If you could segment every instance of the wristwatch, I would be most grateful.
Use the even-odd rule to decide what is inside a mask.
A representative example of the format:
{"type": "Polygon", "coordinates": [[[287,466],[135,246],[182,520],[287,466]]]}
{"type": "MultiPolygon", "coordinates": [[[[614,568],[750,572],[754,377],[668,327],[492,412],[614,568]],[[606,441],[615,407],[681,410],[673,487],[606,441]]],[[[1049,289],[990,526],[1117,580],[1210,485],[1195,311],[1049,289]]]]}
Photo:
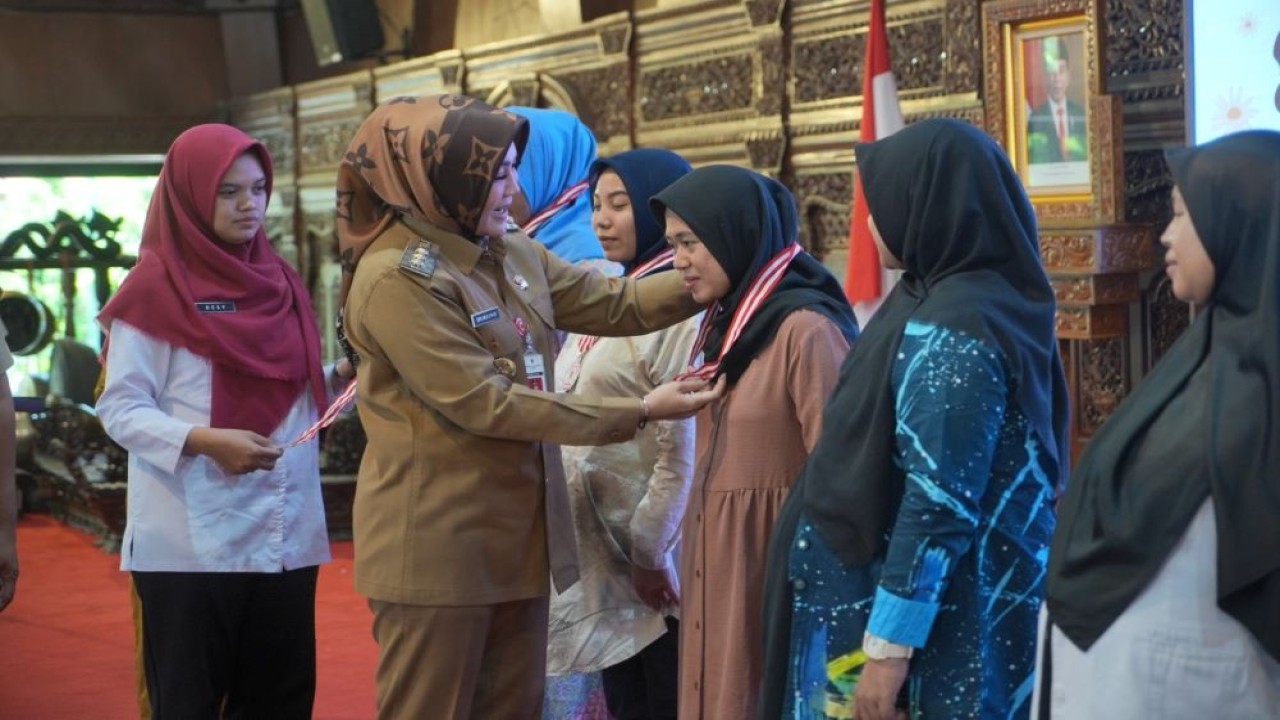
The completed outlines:
{"type": "Polygon", "coordinates": [[[872,660],[901,659],[911,659],[914,650],[912,646],[896,644],[868,632],[863,636],[862,649],[868,658],[872,660]]]}

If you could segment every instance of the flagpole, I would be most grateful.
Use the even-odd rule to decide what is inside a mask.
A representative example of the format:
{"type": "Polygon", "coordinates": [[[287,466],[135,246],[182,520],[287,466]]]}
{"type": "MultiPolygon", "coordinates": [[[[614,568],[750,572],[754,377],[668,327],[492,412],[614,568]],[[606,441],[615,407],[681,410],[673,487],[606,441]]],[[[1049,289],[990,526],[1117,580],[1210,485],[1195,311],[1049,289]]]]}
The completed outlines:
{"type": "MultiPolygon", "coordinates": [[[[902,128],[904,123],[889,53],[885,15],[885,0],[871,0],[869,26],[863,62],[863,102],[859,136],[860,142],[872,142],[887,137],[902,128]]],[[[854,171],[854,194],[849,233],[849,251],[845,290],[862,327],[879,306],[888,290],[896,280],[896,275],[882,268],[873,238],[867,225],[869,214],[859,172],[854,171]]]]}

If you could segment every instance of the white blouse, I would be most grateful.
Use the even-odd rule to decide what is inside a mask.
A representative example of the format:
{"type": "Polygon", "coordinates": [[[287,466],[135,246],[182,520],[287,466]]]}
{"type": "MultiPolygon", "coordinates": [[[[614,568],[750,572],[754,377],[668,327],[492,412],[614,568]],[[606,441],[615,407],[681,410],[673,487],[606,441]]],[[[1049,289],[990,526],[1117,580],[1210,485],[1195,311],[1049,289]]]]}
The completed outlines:
{"type": "MultiPolygon", "coordinates": [[[[692,481],[695,448],[694,419],[649,423],[631,442],[595,447],[561,447],[579,549],[580,581],[550,600],[547,669],[549,675],[598,671],[631,658],[667,631],[662,613],[649,608],[632,589],[631,566],[653,569],[676,567],[681,525],[692,481]]],[[[700,314],[670,328],[634,338],[600,338],[584,357],[579,344],[580,336],[571,335],[556,360],[556,376],[560,391],[598,397],[639,397],[685,370],[702,320],[700,314]]],[[[665,613],[678,617],[676,607],[665,613]]]]}
{"type": "Polygon", "coordinates": [[[14,363],[13,358],[7,344],[7,330],[1,321],[0,323],[0,372],[6,372],[14,363]]]}
{"type": "MultiPolygon", "coordinates": [[[[96,407],[107,434],[129,452],[127,522],[121,549],[121,570],[205,572],[275,572],[326,563],[330,558],[319,474],[318,444],[315,440],[286,450],[272,470],[230,475],[209,457],[181,454],[190,429],[210,425],[212,365],[207,359],[148,335],[117,319],[111,324],[106,387],[96,407]]],[[[303,391],[284,420],[269,437],[282,448],[308,428],[318,415],[309,389],[303,391]]]]}

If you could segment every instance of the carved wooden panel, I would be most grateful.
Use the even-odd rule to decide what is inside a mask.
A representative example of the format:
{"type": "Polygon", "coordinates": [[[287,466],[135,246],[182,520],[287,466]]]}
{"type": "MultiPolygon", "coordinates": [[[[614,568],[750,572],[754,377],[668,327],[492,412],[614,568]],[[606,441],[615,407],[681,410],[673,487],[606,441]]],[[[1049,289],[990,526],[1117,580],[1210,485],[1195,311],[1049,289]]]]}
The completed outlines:
{"type": "Polygon", "coordinates": [[[757,41],[756,58],[759,81],[755,104],[757,113],[763,116],[779,115],[782,111],[783,101],[786,90],[786,79],[784,69],[785,52],[782,33],[773,33],[760,36],[757,41]]]}
{"type": "Polygon", "coordinates": [[[302,126],[300,132],[300,169],[305,174],[335,171],[349,144],[365,118],[361,117],[336,118],[308,123],[302,126]]]}
{"type": "Polygon", "coordinates": [[[597,32],[597,37],[600,51],[602,55],[625,55],[629,52],[632,33],[632,26],[630,22],[620,22],[599,26],[597,32]]]}
{"type": "Polygon", "coordinates": [[[784,0],[743,0],[743,4],[746,10],[752,26],[759,26],[775,24],[779,21],[784,4],[784,0]]]}
{"type": "Polygon", "coordinates": [[[850,202],[853,196],[853,176],[851,171],[805,173],[797,175],[794,180],[793,189],[797,197],[802,203],[809,198],[822,198],[836,202],[850,202]]]}
{"type": "Polygon", "coordinates": [[[833,251],[842,251],[847,248],[852,196],[852,174],[848,172],[798,174],[787,182],[800,205],[802,246],[821,260],[825,260],[833,251]]]}
{"type": "Polygon", "coordinates": [[[1170,194],[1173,182],[1163,155],[1163,151],[1157,150],[1126,152],[1125,157],[1125,175],[1124,186],[1126,198],[1126,222],[1151,224],[1157,237],[1170,220],[1172,213],[1170,194]]]}
{"type": "Polygon", "coordinates": [[[751,132],[745,140],[746,149],[752,168],[775,176],[780,170],[786,148],[786,141],[781,132],[766,132],[751,132]]]}
{"type": "Polygon", "coordinates": [[[373,107],[373,79],[369,71],[355,73],[297,86],[299,153],[299,175],[323,174],[332,184],[334,175],[348,144],[373,107]]]}
{"type": "Polygon", "coordinates": [[[948,0],[946,7],[945,35],[946,39],[946,56],[944,90],[948,93],[976,93],[980,91],[982,66],[980,0],[948,0]]]}
{"type": "Polygon", "coordinates": [[[1120,336],[1127,334],[1128,328],[1128,307],[1124,305],[1064,306],[1058,306],[1055,318],[1058,337],[1066,339],[1084,339],[1120,336]]]}
{"type": "Polygon", "coordinates": [[[839,35],[807,41],[797,39],[792,48],[793,79],[794,85],[793,101],[801,103],[861,95],[861,71],[866,35],[860,33],[839,35]]]}
{"type": "Polygon", "coordinates": [[[1075,409],[1078,418],[1077,425],[1080,434],[1085,437],[1092,436],[1128,393],[1127,342],[1126,337],[1114,337],[1105,339],[1077,341],[1079,393],[1075,409]]]}
{"type": "Polygon", "coordinates": [[[1073,276],[1055,275],[1050,278],[1057,302],[1061,304],[1084,305],[1099,305],[1135,302],[1141,300],[1142,294],[1137,274],[1133,273],[1119,273],[1102,275],[1073,276]]]}
{"type": "Polygon", "coordinates": [[[1041,258],[1046,268],[1051,272],[1104,273],[1137,272],[1152,266],[1154,259],[1149,228],[1141,225],[1113,225],[1095,229],[1042,231],[1040,238],[1041,258]]]}
{"type": "MultiPolygon", "coordinates": [[[[802,202],[814,192],[813,185],[832,177],[834,186],[817,192],[817,196],[845,206],[852,198],[853,148],[861,121],[863,66],[869,17],[865,0],[791,0],[789,17],[790,33],[788,93],[789,105],[785,118],[789,152],[782,172],[795,183],[802,202]]],[[[981,64],[979,0],[925,0],[918,2],[889,2],[886,11],[889,49],[903,111],[908,123],[931,117],[951,117],[982,125],[983,110],[977,95],[981,64]]],[[[848,222],[825,217],[830,211],[824,210],[822,224],[847,226],[829,239],[833,249],[845,247],[848,222]]]]}
{"type": "Polygon", "coordinates": [[[227,104],[230,122],[263,143],[271,154],[277,180],[282,177],[291,178],[296,174],[296,146],[295,91],[291,86],[234,100],[227,104]]]}
{"type": "Polygon", "coordinates": [[[737,3],[714,6],[708,3],[674,5],[635,12],[633,45],[635,86],[632,99],[633,139],[636,146],[666,146],[679,152],[695,164],[728,163],[752,167],[771,175],[781,175],[788,153],[788,138],[783,125],[789,49],[779,23],[767,19],[775,6],[780,12],[783,3],[737,3]]]}
{"type": "Polygon", "coordinates": [[[934,88],[941,88],[944,83],[944,65],[946,58],[945,46],[938,48],[938,39],[946,36],[943,19],[934,17],[888,28],[888,38],[891,54],[891,62],[900,91],[934,88]]]}
{"type": "Polygon", "coordinates": [[[373,74],[376,101],[380,104],[399,96],[416,96],[463,92],[464,62],[461,51],[451,50],[424,57],[375,68],[373,74]]]}
{"type": "Polygon", "coordinates": [[[1149,370],[1168,350],[1188,327],[1192,318],[1192,310],[1189,304],[1177,299],[1172,292],[1172,285],[1166,274],[1161,271],[1151,279],[1146,289],[1143,306],[1146,330],[1144,360],[1145,370],[1149,370]]]}
{"type": "Polygon", "coordinates": [[[1127,76],[1152,70],[1180,67],[1183,56],[1183,0],[1105,0],[1104,15],[1104,27],[1106,31],[1106,72],[1110,77],[1127,76]]]}
{"type": "Polygon", "coordinates": [[[628,146],[631,126],[630,107],[630,77],[628,65],[622,61],[603,66],[579,71],[565,71],[557,76],[578,100],[579,116],[593,129],[598,141],[606,142],[616,138],[622,140],[624,146],[628,146]]]}
{"type": "Polygon", "coordinates": [[[632,146],[630,108],[632,89],[629,56],[634,28],[625,14],[614,14],[597,19],[572,30],[536,38],[527,38],[485,46],[465,53],[465,90],[467,94],[482,98],[496,105],[516,105],[559,108],[576,114],[592,129],[603,152],[615,152],[632,146]]]}
{"type": "Polygon", "coordinates": [[[645,122],[690,118],[737,110],[746,110],[752,107],[754,93],[752,87],[755,76],[755,64],[753,53],[744,52],[735,54],[642,71],[638,79],[639,103],[641,117],[645,122]]]}
{"type": "MultiPolygon", "coordinates": [[[[792,55],[796,102],[806,102],[850,96],[861,96],[865,54],[866,30],[864,21],[859,32],[795,42],[792,55]]],[[[945,36],[942,18],[931,18],[918,22],[891,27],[888,31],[892,65],[900,91],[939,88],[944,85],[944,68],[947,56],[946,46],[939,48],[937,38],[945,36]]]]}
{"type": "Polygon", "coordinates": [[[1185,144],[1185,122],[1183,20],[1184,0],[1104,0],[1103,24],[1106,34],[1104,70],[1107,90],[1120,96],[1124,103],[1126,147],[1137,150],[1149,150],[1185,144]]]}
{"type": "Polygon", "coordinates": [[[821,197],[810,196],[801,203],[801,232],[800,245],[822,262],[832,251],[847,248],[850,224],[851,210],[849,201],[841,202],[832,201],[821,197]]]}

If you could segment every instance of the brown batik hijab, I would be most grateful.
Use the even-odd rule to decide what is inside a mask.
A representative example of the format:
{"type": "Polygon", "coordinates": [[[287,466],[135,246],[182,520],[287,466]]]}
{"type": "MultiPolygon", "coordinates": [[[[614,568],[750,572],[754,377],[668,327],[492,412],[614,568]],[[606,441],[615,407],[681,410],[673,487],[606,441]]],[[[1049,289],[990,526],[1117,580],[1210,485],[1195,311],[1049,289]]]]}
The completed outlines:
{"type": "Polygon", "coordinates": [[[337,231],[343,276],[341,298],[344,303],[356,266],[367,247],[403,215],[471,239],[508,146],[516,142],[517,153],[522,152],[528,133],[526,119],[465,96],[445,94],[433,96],[396,98],[375,109],[358,129],[345,154],[337,179],[337,231]]]}

